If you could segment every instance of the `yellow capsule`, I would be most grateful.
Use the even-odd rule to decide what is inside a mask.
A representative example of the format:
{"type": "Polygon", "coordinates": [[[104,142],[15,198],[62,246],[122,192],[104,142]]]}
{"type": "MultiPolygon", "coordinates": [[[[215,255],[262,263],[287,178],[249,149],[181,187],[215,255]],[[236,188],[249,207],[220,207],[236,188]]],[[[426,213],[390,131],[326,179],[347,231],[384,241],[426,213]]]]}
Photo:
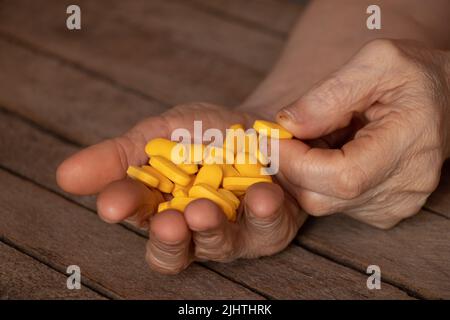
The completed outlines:
{"type": "Polygon", "coordinates": [[[198,165],[193,163],[189,164],[181,163],[182,164],[178,164],[177,167],[184,171],[186,173],[190,175],[195,174],[198,170],[198,165]]]}
{"type": "Polygon", "coordinates": [[[267,135],[265,136],[272,137],[274,133],[275,132],[271,130],[278,130],[278,139],[292,139],[293,135],[279,124],[263,120],[256,120],[253,125],[253,128],[260,134],[267,135]]]}
{"type": "Polygon", "coordinates": [[[221,188],[217,190],[219,191],[218,192],[224,196],[233,206],[235,210],[239,207],[240,201],[231,191],[221,188]]]}
{"type": "Polygon", "coordinates": [[[188,197],[188,192],[190,188],[191,186],[192,188],[192,180],[190,184],[186,186],[182,186],[177,184],[176,183],[172,191],[172,195],[175,197],[188,197]]]}
{"type": "Polygon", "coordinates": [[[240,176],[249,177],[258,177],[262,176],[264,171],[264,167],[259,163],[256,157],[252,156],[251,156],[247,153],[237,153],[234,166],[237,171],[238,171],[240,176]]]}
{"type": "Polygon", "coordinates": [[[180,185],[185,186],[189,184],[192,178],[182,170],[176,166],[176,165],[165,158],[160,156],[151,157],[149,162],[151,166],[157,170],[173,182],[180,185]]]}
{"type": "Polygon", "coordinates": [[[232,191],[245,191],[252,185],[256,183],[263,182],[271,183],[272,181],[271,177],[269,176],[262,176],[260,177],[227,177],[223,179],[223,188],[232,191]]]}
{"type": "Polygon", "coordinates": [[[156,169],[151,167],[152,166],[142,166],[142,170],[156,177],[159,181],[157,188],[161,191],[165,193],[169,193],[173,191],[174,185],[170,180],[157,170],[156,169]]]}
{"type": "Polygon", "coordinates": [[[232,166],[234,165],[228,164],[223,164],[222,167],[223,173],[223,177],[239,176],[239,172],[232,166]]]}
{"type": "Polygon", "coordinates": [[[167,202],[163,202],[159,203],[157,211],[158,213],[165,210],[170,209],[170,201],[165,201],[167,202]]]}
{"type": "Polygon", "coordinates": [[[170,202],[169,207],[177,210],[183,212],[188,204],[193,201],[197,199],[189,197],[174,197],[170,202]]]}
{"type": "Polygon", "coordinates": [[[222,182],[223,174],[221,166],[216,164],[211,164],[213,165],[204,165],[199,171],[195,179],[193,184],[194,186],[200,184],[206,184],[212,187],[217,190],[222,182]]]}
{"type": "Polygon", "coordinates": [[[205,184],[199,184],[193,186],[189,191],[189,197],[194,198],[203,198],[208,199],[216,203],[224,212],[229,220],[233,220],[234,221],[236,213],[234,208],[232,204],[219,192],[209,185],[205,184]]]}
{"type": "Polygon", "coordinates": [[[158,187],[159,183],[159,179],[154,175],[138,167],[134,166],[129,166],[127,170],[127,175],[132,178],[141,182],[150,187],[154,187],[154,188],[158,187]]]}

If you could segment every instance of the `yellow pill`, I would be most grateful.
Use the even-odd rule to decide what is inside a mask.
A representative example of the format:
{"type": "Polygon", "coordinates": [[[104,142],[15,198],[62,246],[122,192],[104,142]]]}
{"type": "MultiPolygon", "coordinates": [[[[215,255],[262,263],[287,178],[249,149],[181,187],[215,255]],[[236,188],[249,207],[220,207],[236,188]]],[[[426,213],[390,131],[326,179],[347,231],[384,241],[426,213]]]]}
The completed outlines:
{"type": "Polygon", "coordinates": [[[256,157],[252,156],[251,156],[247,153],[237,153],[236,158],[234,166],[237,171],[238,171],[240,176],[249,177],[258,177],[262,176],[264,171],[264,167],[259,163],[256,157]]]}
{"type": "Polygon", "coordinates": [[[239,176],[239,172],[232,166],[234,165],[228,164],[223,164],[222,167],[223,173],[223,177],[239,176]]]}
{"type": "Polygon", "coordinates": [[[226,215],[228,219],[234,221],[236,213],[234,208],[232,204],[220,193],[212,187],[208,185],[204,184],[200,184],[198,185],[194,185],[189,191],[189,197],[194,198],[203,198],[208,199],[212,201],[218,205],[223,210],[226,215]]]}
{"type": "Polygon", "coordinates": [[[230,127],[226,132],[225,140],[223,146],[224,148],[229,150],[233,152],[235,154],[234,155],[243,148],[243,144],[245,144],[245,135],[244,126],[240,124],[236,124],[231,126],[230,127]],[[238,141],[240,141],[240,144],[238,144],[238,141]]]}
{"type": "Polygon", "coordinates": [[[272,137],[274,133],[275,132],[271,130],[278,130],[278,139],[290,139],[294,136],[291,133],[281,126],[279,124],[263,120],[256,120],[253,125],[253,127],[259,134],[263,134],[269,137],[272,137]]]}
{"type": "Polygon", "coordinates": [[[170,202],[169,207],[177,210],[183,212],[188,204],[193,201],[197,199],[189,197],[174,197],[170,202]]]}
{"type": "Polygon", "coordinates": [[[170,201],[166,201],[166,202],[159,203],[157,212],[159,213],[160,212],[165,210],[170,209],[170,201]]]}
{"type": "Polygon", "coordinates": [[[271,183],[272,181],[271,177],[269,176],[265,176],[263,177],[228,177],[223,179],[223,188],[232,191],[245,191],[252,185],[256,183],[263,182],[271,183]]]}
{"type": "Polygon", "coordinates": [[[195,174],[198,170],[198,165],[193,163],[189,164],[181,163],[182,164],[178,164],[177,167],[184,171],[186,173],[190,175],[195,174]]]}
{"type": "Polygon", "coordinates": [[[236,195],[231,192],[231,191],[221,188],[217,191],[221,194],[232,204],[235,210],[239,207],[240,201],[236,196],[236,195]]]}
{"type": "Polygon", "coordinates": [[[229,129],[234,129],[232,130],[240,129],[244,130],[244,125],[242,124],[234,124],[230,126],[229,129]]]}
{"type": "Polygon", "coordinates": [[[151,167],[152,166],[142,166],[142,170],[156,177],[159,181],[159,183],[157,187],[160,191],[167,193],[169,193],[173,191],[174,185],[170,180],[157,170],[156,169],[151,167]]]}
{"type": "Polygon", "coordinates": [[[211,164],[213,165],[204,165],[199,171],[196,177],[195,178],[193,185],[204,184],[208,185],[212,187],[217,190],[221,184],[222,183],[223,173],[221,166],[216,164],[211,164]]]}
{"type": "Polygon", "coordinates": [[[208,146],[205,150],[204,159],[203,158],[203,163],[207,165],[212,164],[216,164],[233,163],[234,159],[234,153],[230,150],[223,147],[212,146],[208,146]]]}
{"type": "Polygon", "coordinates": [[[145,152],[150,158],[153,156],[160,156],[175,163],[177,166],[188,174],[195,174],[198,170],[197,162],[201,162],[203,151],[203,145],[199,145],[183,144],[172,141],[167,139],[161,138],[156,138],[148,142],[145,148],[145,152]],[[198,161],[194,161],[198,159],[198,161]]]}
{"type": "Polygon", "coordinates": [[[189,185],[185,186],[183,186],[176,184],[175,185],[172,191],[172,195],[175,197],[188,197],[188,192],[190,188],[191,186],[192,188],[192,180],[191,183],[189,185]]]}
{"type": "Polygon", "coordinates": [[[154,187],[156,188],[159,184],[159,179],[154,175],[138,167],[134,166],[129,166],[127,170],[127,175],[132,178],[141,182],[150,187],[154,187]]]}
{"type": "Polygon", "coordinates": [[[172,150],[177,144],[177,142],[162,138],[156,138],[151,140],[146,144],[145,149],[146,154],[151,158],[151,157],[156,156],[160,156],[165,158],[169,160],[171,160],[171,154],[172,150]]]}
{"type": "Polygon", "coordinates": [[[189,184],[191,180],[191,177],[178,167],[167,159],[160,156],[154,156],[150,158],[149,164],[173,182],[180,185],[185,186],[189,184]]]}

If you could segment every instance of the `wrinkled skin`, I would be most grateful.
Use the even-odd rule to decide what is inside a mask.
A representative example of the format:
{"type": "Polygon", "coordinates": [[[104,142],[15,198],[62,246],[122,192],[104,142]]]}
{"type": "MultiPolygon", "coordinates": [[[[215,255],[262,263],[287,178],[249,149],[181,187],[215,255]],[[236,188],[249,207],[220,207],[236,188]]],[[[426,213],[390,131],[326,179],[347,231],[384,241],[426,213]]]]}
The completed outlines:
{"type": "Polygon", "coordinates": [[[252,258],[273,254],[282,250],[289,244],[307,217],[299,206],[312,215],[318,216],[340,212],[371,225],[385,229],[418,212],[428,196],[437,186],[443,161],[449,154],[448,138],[449,73],[449,53],[422,48],[415,44],[378,40],[368,44],[337,72],[318,84],[296,101],[278,113],[277,120],[299,139],[280,141],[280,173],[276,176],[284,191],[279,185],[262,183],[253,185],[244,196],[236,224],[226,221],[224,213],[213,203],[204,199],[195,200],[186,209],[184,215],[174,210],[151,214],[163,199],[161,194],[125,177],[126,166],[144,164],[147,160],[144,150],[145,142],[156,137],[170,137],[171,130],[181,127],[192,129],[194,120],[203,120],[203,128],[216,127],[223,130],[233,123],[245,123],[248,128],[254,119],[264,117],[256,112],[246,113],[202,103],[178,106],[160,116],[144,120],[123,136],[90,147],[74,155],[62,163],[57,172],[58,183],[64,190],[76,194],[99,194],[97,202],[100,217],[111,224],[126,220],[149,229],[149,239],[147,247],[147,261],[152,268],[164,273],[178,273],[195,260],[229,261],[239,258],[252,258]]]}
{"type": "Polygon", "coordinates": [[[194,260],[230,261],[239,258],[253,258],[276,253],[282,250],[290,243],[305,220],[307,215],[300,210],[294,199],[285,193],[279,185],[266,183],[256,184],[250,187],[244,197],[235,223],[229,222],[219,207],[209,200],[203,199],[196,200],[190,203],[183,214],[175,210],[167,210],[153,215],[159,203],[165,200],[159,191],[151,190],[140,183],[125,177],[128,165],[141,165],[149,161],[144,151],[146,141],[156,137],[169,137],[173,129],[182,128],[193,129],[193,120],[203,120],[203,129],[219,126],[223,130],[235,123],[244,123],[251,127],[252,119],[248,115],[212,105],[199,103],[178,106],[158,117],[149,118],[138,124],[124,136],[103,142],[81,151],[63,162],[57,172],[57,182],[64,190],[76,194],[99,194],[97,200],[98,213],[103,220],[110,223],[115,223],[126,220],[149,230],[146,259],[152,268],[163,273],[177,273],[184,269],[194,260]]]}
{"type": "Polygon", "coordinates": [[[437,187],[443,162],[449,155],[449,88],[450,74],[449,53],[425,48],[416,43],[384,40],[375,40],[366,45],[345,66],[318,84],[302,97],[278,113],[277,120],[300,139],[314,139],[346,128],[355,117],[363,121],[362,128],[353,133],[353,138],[344,142],[340,149],[313,148],[297,140],[280,142],[281,177],[285,173],[282,183],[295,197],[302,208],[312,215],[319,216],[342,212],[358,220],[382,229],[391,228],[400,221],[417,213],[433,190],[437,187]]]}

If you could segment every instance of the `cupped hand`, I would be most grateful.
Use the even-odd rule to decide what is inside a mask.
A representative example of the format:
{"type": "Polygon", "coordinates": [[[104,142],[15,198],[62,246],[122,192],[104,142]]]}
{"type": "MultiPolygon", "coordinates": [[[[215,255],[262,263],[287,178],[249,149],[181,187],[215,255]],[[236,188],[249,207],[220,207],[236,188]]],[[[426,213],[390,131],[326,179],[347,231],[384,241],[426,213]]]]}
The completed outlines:
{"type": "Polygon", "coordinates": [[[346,65],[313,88],[299,99],[278,113],[277,120],[298,138],[305,140],[332,137],[339,133],[348,132],[354,120],[362,121],[362,125],[350,134],[350,139],[332,141],[331,145],[339,144],[337,148],[314,147],[298,140],[280,141],[280,169],[279,180],[295,197],[303,209],[312,215],[319,216],[340,212],[374,226],[385,229],[418,212],[438,183],[443,162],[449,154],[449,141],[450,61],[448,52],[428,49],[411,42],[376,40],[364,46],[346,65]]]}
{"type": "Polygon", "coordinates": [[[115,223],[125,220],[130,221],[141,227],[147,227],[149,231],[146,259],[152,268],[164,273],[178,273],[195,260],[230,261],[237,258],[252,258],[276,253],[285,248],[294,237],[306,218],[306,214],[300,211],[294,199],[284,193],[278,184],[258,183],[249,188],[241,204],[236,222],[229,222],[219,207],[209,200],[199,199],[189,204],[184,213],[173,210],[168,210],[155,214],[158,204],[164,200],[162,194],[126,177],[126,171],[129,165],[142,165],[149,161],[144,151],[146,142],[157,137],[170,138],[171,132],[178,127],[193,130],[194,120],[202,120],[203,129],[214,128],[224,130],[232,124],[241,123],[251,126],[251,116],[208,104],[179,105],[160,116],[147,119],[138,124],[123,136],[105,141],[85,149],[65,160],[57,169],[57,181],[60,187],[68,192],[81,195],[95,194],[99,193],[97,200],[98,213],[102,219],[110,223],[115,223]]]}

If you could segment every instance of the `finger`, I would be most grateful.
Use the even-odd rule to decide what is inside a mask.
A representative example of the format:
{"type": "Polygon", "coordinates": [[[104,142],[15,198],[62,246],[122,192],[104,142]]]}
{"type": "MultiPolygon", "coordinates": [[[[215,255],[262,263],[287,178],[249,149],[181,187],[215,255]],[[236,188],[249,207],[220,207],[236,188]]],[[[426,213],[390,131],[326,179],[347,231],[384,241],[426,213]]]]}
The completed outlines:
{"type": "Polygon", "coordinates": [[[396,121],[390,121],[388,117],[379,121],[373,122],[362,129],[355,135],[355,139],[347,143],[340,149],[311,148],[298,140],[280,141],[280,154],[284,154],[280,159],[280,170],[289,182],[299,187],[322,194],[343,199],[352,199],[360,195],[370,188],[378,184],[389,176],[403,151],[407,146],[400,145],[395,141],[402,141],[406,130],[400,130],[396,121]],[[393,135],[397,139],[392,139],[393,135]]]}
{"type": "Polygon", "coordinates": [[[61,188],[70,193],[84,195],[97,193],[112,181],[123,179],[126,175],[126,170],[129,165],[140,165],[146,162],[147,158],[144,150],[146,142],[152,138],[159,136],[164,138],[168,135],[166,122],[160,117],[154,117],[141,122],[123,136],[118,138],[110,139],[89,147],[68,158],[58,167],[56,176],[58,184],[61,188]]]}
{"type": "Polygon", "coordinates": [[[242,249],[240,238],[237,225],[228,221],[224,213],[216,204],[209,200],[205,199],[199,199],[192,202],[186,207],[184,215],[187,223],[192,232],[192,236],[195,247],[195,257],[201,260],[208,260],[224,262],[230,261],[239,257],[242,249]]]}
{"type": "Polygon", "coordinates": [[[285,248],[292,240],[300,227],[306,219],[306,214],[299,209],[294,200],[284,194],[280,186],[276,184],[264,183],[259,183],[253,185],[248,189],[244,199],[244,204],[245,212],[239,223],[241,227],[241,232],[246,250],[246,257],[250,258],[274,254],[285,248]]]}
{"type": "Polygon", "coordinates": [[[386,92],[399,84],[391,79],[396,75],[390,71],[390,64],[380,58],[384,50],[390,50],[389,45],[381,40],[368,44],[353,57],[348,63],[335,73],[319,83],[299,99],[290,105],[282,109],[277,115],[278,122],[300,139],[314,139],[328,134],[341,128],[348,126],[354,114],[364,112],[386,92]]]}
{"type": "Polygon", "coordinates": [[[164,200],[160,192],[156,190],[149,189],[141,183],[131,179],[124,179],[110,183],[97,197],[97,210],[100,217],[107,222],[112,223],[116,223],[128,219],[132,223],[140,227],[145,227],[151,214],[156,212],[158,204],[164,200]]]}
{"type": "Polygon", "coordinates": [[[185,269],[193,260],[191,244],[191,233],[188,228],[182,213],[175,210],[167,210],[154,215],[150,221],[149,238],[147,245],[146,260],[152,269],[165,274],[175,274],[185,269]]]}

